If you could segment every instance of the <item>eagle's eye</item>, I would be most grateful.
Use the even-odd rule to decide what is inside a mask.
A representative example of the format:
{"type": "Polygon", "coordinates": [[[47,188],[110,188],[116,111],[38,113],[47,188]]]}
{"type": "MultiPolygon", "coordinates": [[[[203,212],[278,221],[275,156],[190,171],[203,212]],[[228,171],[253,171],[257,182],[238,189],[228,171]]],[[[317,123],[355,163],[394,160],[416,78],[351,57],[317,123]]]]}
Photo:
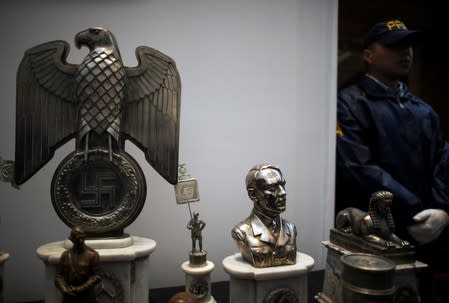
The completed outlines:
{"type": "Polygon", "coordinates": [[[101,31],[100,30],[95,28],[91,28],[90,30],[89,28],[89,32],[92,34],[97,34],[101,31]]]}

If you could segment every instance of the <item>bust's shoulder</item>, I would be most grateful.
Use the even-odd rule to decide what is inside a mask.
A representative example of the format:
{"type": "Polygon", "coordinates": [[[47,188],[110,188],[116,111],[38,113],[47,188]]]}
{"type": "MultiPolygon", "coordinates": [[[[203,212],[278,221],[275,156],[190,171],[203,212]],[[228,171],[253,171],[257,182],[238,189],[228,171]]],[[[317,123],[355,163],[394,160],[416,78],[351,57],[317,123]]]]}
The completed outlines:
{"type": "Polygon", "coordinates": [[[87,253],[90,258],[95,258],[99,259],[99,253],[95,250],[90,247],[86,246],[86,255],[87,253]]]}
{"type": "Polygon", "coordinates": [[[243,240],[246,236],[247,234],[251,232],[252,229],[251,224],[251,220],[249,216],[248,218],[247,218],[234,226],[231,232],[233,238],[239,240],[243,240]]]}
{"type": "Polygon", "coordinates": [[[246,220],[244,220],[234,226],[232,230],[235,231],[242,231],[244,232],[250,229],[251,229],[251,223],[246,220]]]}
{"type": "Polygon", "coordinates": [[[285,228],[292,231],[296,233],[296,225],[293,223],[283,218],[282,219],[282,220],[284,227],[285,228]]]}

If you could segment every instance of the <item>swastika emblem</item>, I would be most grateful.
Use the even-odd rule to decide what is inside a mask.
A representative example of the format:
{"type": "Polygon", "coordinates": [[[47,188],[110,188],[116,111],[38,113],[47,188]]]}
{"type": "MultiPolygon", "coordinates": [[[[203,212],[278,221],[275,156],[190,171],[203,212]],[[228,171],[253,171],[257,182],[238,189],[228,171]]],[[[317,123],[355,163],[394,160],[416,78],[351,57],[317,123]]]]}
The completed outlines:
{"type": "Polygon", "coordinates": [[[146,195],[146,182],[143,173],[135,160],[125,152],[113,153],[111,161],[108,150],[98,149],[90,151],[87,161],[83,152],[75,152],[67,156],[62,162],[56,171],[52,183],[52,202],[59,217],[70,227],[77,225],[81,226],[91,235],[118,236],[123,234],[123,229],[131,223],[138,216],[144,204],[146,195]]]}
{"type": "Polygon", "coordinates": [[[120,201],[121,189],[120,177],[113,171],[105,167],[95,167],[93,168],[89,168],[84,171],[82,171],[76,181],[75,189],[77,196],[76,202],[78,203],[79,208],[87,213],[94,215],[102,215],[114,210],[118,205],[120,201]]]}

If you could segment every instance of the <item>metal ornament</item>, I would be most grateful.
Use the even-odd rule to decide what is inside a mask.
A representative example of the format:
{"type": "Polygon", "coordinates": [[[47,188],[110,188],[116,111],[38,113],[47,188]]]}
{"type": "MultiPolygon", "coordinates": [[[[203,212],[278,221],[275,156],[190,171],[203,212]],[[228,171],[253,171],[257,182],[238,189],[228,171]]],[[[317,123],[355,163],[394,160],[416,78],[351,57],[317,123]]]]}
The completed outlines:
{"type": "Polygon", "coordinates": [[[286,202],[285,181],[281,171],[278,167],[270,164],[257,164],[251,168],[246,177],[246,186],[249,196],[253,202],[253,209],[249,217],[239,223],[232,229],[231,234],[237,245],[243,258],[255,267],[259,268],[295,264],[297,252],[296,241],[297,231],[294,224],[282,218],[280,214],[286,210],[286,202]]]}
{"type": "Polygon", "coordinates": [[[209,292],[209,285],[208,280],[202,277],[196,277],[195,279],[194,277],[189,288],[189,292],[194,295],[200,300],[204,299],[207,295],[209,292]]]}
{"type": "Polygon", "coordinates": [[[192,216],[187,225],[187,229],[191,230],[192,249],[189,253],[189,261],[191,266],[202,266],[206,264],[207,260],[207,251],[203,250],[202,237],[202,231],[206,225],[206,224],[203,220],[199,219],[199,213],[196,211],[194,211],[192,216]],[[196,243],[198,243],[198,248],[196,247],[196,243]]]}
{"type": "Polygon", "coordinates": [[[348,303],[389,302],[393,302],[393,296],[395,292],[394,280],[395,274],[395,264],[389,259],[379,256],[368,254],[355,253],[341,256],[341,261],[343,265],[342,282],[343,280],[343,302],[348,303]]]}
{"type": "Polygon", "coordinates": [[[415,247],[408,242],[399,238],[395,233],[395,224],[391,212],[393,197],[393,193],[386,191],[378,191],[373,193],[369,202],[369,208],[368,213],[357,208],[350,207],[342,210],[337,214],[335,222],[335,228],[330,230],[330,241],[335,244],[345,249],[355,252],[363,252],[378,255],[389,258],[398,264],[406,264],[416,262],[416,256],[415,247]]]}
{"type": "Polygon", "coordinates": [[[108,272],[103,271],[100,275],[101,279],[101,285],[96,295],[98,302],[107,303],[120,303],[124,302],[124,288],[119,279],[115,274],[108,272]]]}
{"type": "Polygon", "coordinates": [[[0,182],[6,182],[10,183],[13,187],[17,188],[19,187],[15,184],[14,177],[14,161],[9,160],[5,160],[4,161],[2,157],[0,157],[0,182]]]}
{"type": "Polygon", "coordinates": [[[177,204],[183,204],[187,203],[200,201],[200,199],[198,187],[198,183],[196,179],[191,177],[187,172],[186,164],[184,163],[179,165],[178,172],[178,182],[175,186],[175,190],[176,200],[177,204]]]}
{"type": "Polygon", "coordinates": [[[142,208],[146,195],[145,180],[137,164],[124,150],[126,140],[130,140],[142,150],[149,164],[172,185],[178,182],[179,127],[181,84],[175,62],[168,56],[150,47],[140,46],[135,50],[139,65],[135,67],[124,67],[115,37],[109,30],[97,27],[84,30],[75,36],[75,45],[79,48],[85,45],[90,51],[80,65],[66,63],[69,47],[66,41],[51,41],[26,50],[18,71],[17,84],[15,183],[20,185],[30,178],[53,157],[55,150],[71,139],[76,138],[76,150],[63,161],[55,174],[52,184],[52,199],[58,214],[68,226],[81,225],[92,235],[118,234],[135,219],[142,208]]]}
{"type": "Polygon", "coordinates": [[[67,226],[82,225],[87,234],[96,234],[100,233],[104,236],[120,236],[124,228],[135,220],[143,208],[146,196],[146,184],[144,174],[134,159],[125,152],[112,154],[112,160],[109,159],[109,151],[102,149],[89,151],[88,160],[84,160],[84,153],[72,153],[64,159],[57,169],[53,177],[51,194],[53,205],[57,213],[67,226]]]}
{"type": "Polygon", "coordinates": [[[286,303],[299,303],[298,297],[294,289],[288,288],[280,288],[271,291],[266,295],[263,301],[263,303],[277,303],[281,302],[286,303]]]}

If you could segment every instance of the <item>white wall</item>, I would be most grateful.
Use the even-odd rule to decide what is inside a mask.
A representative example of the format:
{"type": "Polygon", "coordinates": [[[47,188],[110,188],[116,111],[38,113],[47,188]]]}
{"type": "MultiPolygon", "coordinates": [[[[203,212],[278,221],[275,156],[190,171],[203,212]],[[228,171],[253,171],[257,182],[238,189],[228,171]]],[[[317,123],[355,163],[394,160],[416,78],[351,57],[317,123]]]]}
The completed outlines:
{"type": "MultiPolygon", "coordinates": [[[[251,166],[259,162],[271,162],[281,167],[287,181],[287,210],[283,216],[296,223],[299,230],[299,250],[313,256],[317,262],[315,269],[323,269],[325,256],[321,241],[327,239],[333,216],[335,103],[337,34],[337,0],[232,0],[228,1],[212,0],[177,1],[173,0],[85,0],[71,1],[49,0],[15,0],[8,4],[1,3],[0,36],[2,40],[0,85],[1,97],[0,126],[0,155],[7,159],[14,158],[15,92],[16,70],[25,50],[37,44],[61,38],[72,44],[69,62],[79,63],[86,53],[73,48],[73,37],[79,31],[91,26],[109,27],[117,39],[126,66],[135,66],[134,49],[141,44],[151,46],[171,56],[177,63],[183,85],[180,142],[180,163],[187,163],[189,171],[199,182],[201,201],[191,205],[207,223],[203,236],[209,259],[215,263],[216,268],[212,275],[213,282],[229,279],[221,264],[222,259],[238,250],[230,236],[231,228],[250,213],[251,205],[244,188],[244,177],[251,166]]],[[[44,267],[34,251],[41,245],[66,238],[69,230],[61,221],[53,209],[50,198],[50,182],[57,165],[75,146],[71,142],[58,150],[54,158],[18,191],[5,184],[0,184],[0,249],[11,253],[11,259],[6,263],[5,282],[6,303],[43,299],[44,267]]],[[[182,285],[185,279],[179,265],[187,259],[191,236],[185,227],[189,217],[187,206],[180,206],[175,203],[174,190],[148,164],[139,150],[128,143],[126,150],[134,156],[143,168],[148,182],[148,197],[142,213],[126,232],[154,239],[158,245],[151,259],[152,288],[182,285]]]]}

